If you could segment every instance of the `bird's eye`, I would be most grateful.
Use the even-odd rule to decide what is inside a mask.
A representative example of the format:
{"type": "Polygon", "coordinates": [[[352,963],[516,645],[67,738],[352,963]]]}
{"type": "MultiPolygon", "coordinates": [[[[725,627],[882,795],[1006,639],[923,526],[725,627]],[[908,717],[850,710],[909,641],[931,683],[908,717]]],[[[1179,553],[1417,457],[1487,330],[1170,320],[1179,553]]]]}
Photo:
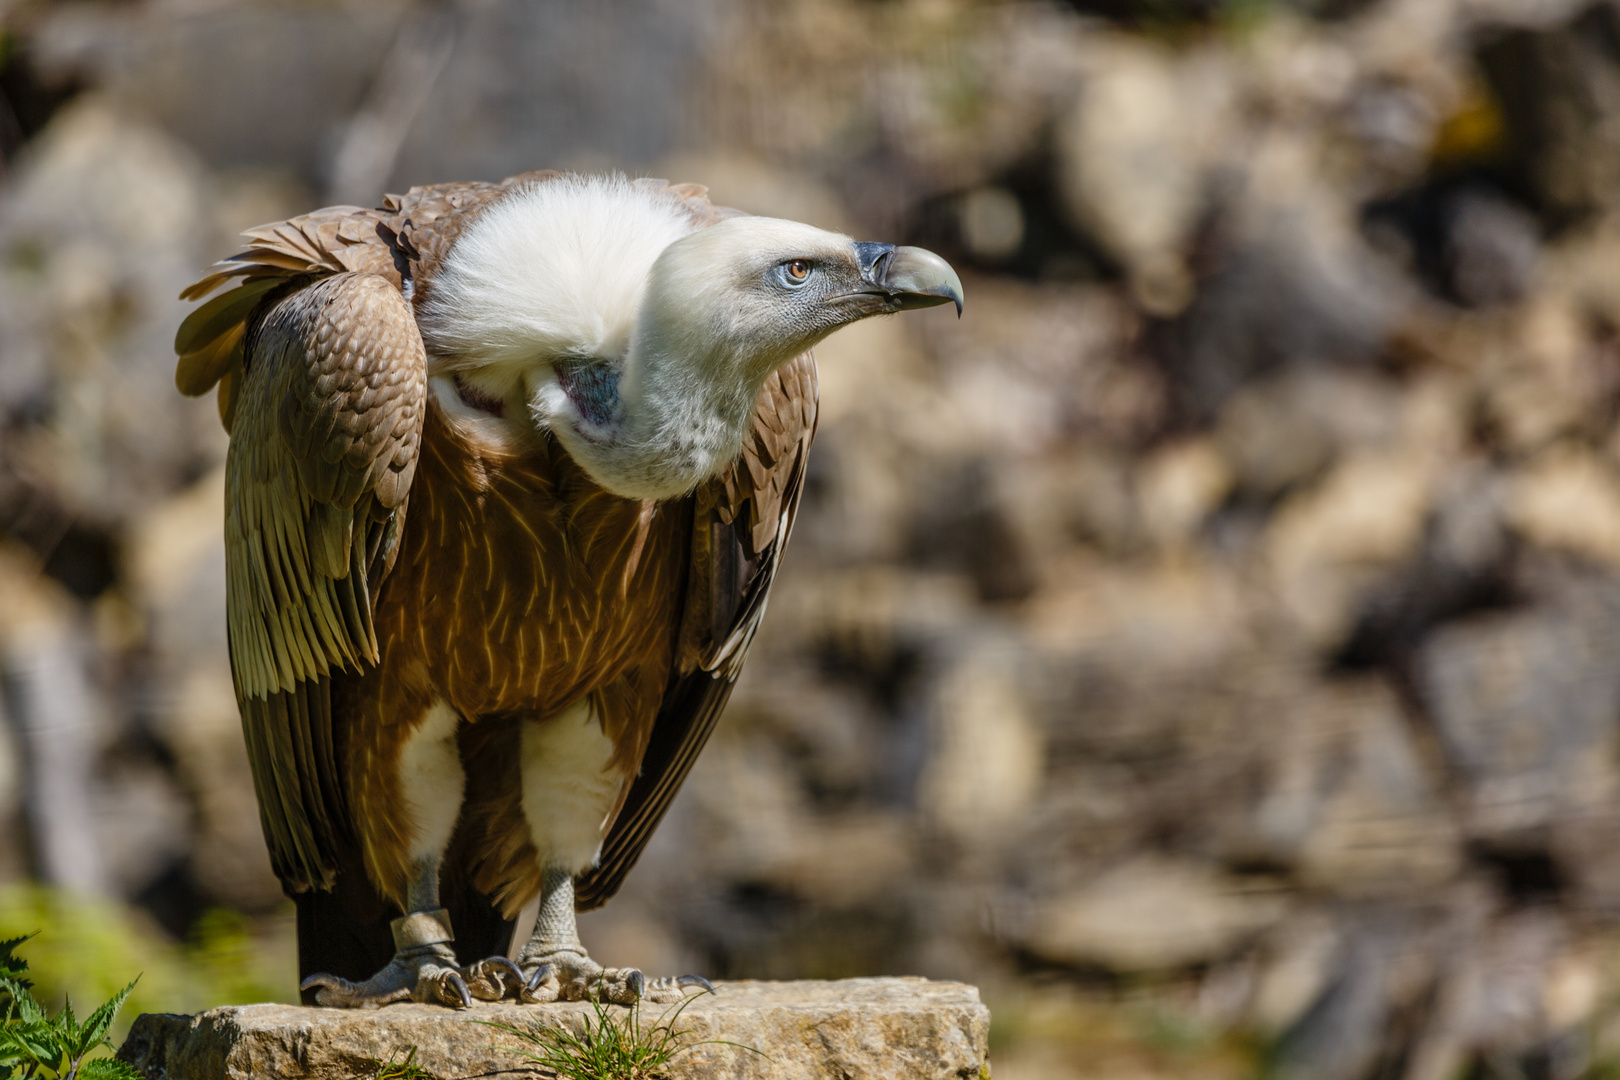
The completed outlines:
{"type": "Polygon", "coordinates": [[[810,263],[806,260],[796,259],[782,265],[782,273],[786,283],[792,286],[803,285],[810,277],[812,270],[810,263]]]}

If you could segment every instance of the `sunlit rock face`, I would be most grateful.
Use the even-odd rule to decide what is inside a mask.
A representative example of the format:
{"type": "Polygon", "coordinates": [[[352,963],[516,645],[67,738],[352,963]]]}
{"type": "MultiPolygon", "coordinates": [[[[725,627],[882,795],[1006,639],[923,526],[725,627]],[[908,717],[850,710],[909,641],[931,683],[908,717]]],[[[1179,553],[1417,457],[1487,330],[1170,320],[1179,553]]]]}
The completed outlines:
{"type": "MultiPolygon", "coordinates": [[[[672,1069],[697,1078],[759,1078],[835,1075],[856,1080],[974,1080],[987,1070],[989,1014],[973,986],[913,978],[863,978],[837,982],[725,983],[683,1008],[672,1069]]],[[[536,1043],[455,1017],[439,1007],[404,1004],[373,1011],[316,1009],[266,1005],[216,1009],[196,1016],[150,1015],[140,1017],[119,1055],[146,1075],[207,1076],[214,1080],[242,1080],[267,1074],[334,1080],[355,1076],[372,1062],[404,1059],[400,1047],[410,1047],[417,1065],[433,1076],[518,1076],[533,1073],[521,1051],[537,1052],[536,1043]]],[[[588,1004],[540,1006],[488,1006],[474,1018],[522,1031],[577,1025],[593,1015],[588,1004]]]]}

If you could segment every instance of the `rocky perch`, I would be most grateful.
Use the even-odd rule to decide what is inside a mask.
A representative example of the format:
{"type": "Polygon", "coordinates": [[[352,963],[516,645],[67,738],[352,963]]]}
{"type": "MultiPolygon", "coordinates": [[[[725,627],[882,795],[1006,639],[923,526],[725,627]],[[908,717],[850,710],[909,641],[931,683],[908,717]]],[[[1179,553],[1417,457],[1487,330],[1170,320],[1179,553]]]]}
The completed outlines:
{"type": "MultiPolygon", "coordinates": [[[[839,981],[735,982],[717,983],[715,995],[692,998],[675,1023],[693,1046],[674,1061],[675,1077],[763,1080],[824,1077],[846,1080],[974,1080],[987,1076],[988,1012],[973,986],[914,978],[864,978],[839,981]]],[[[545,1075],[514,1052],[520,1041],[508,1033],[470,1021],[478,1020],[521,1027],[578,1024],[591,1007],[576,1003],[528,1007],[502,1003],[461,1012],[435,1006],[403,1004],[372,1011],[349,1011],[268,1004],[222,1007],[195,1015],[145,1014],[137,1019],[118,1056],[152,1080],[242,1080],[266,1077],[352,1080],[374,1074],[378,1063],[415,1048],[417,1064],[442,1080],[545,1075]]],[[[643,1024],[655,1024],[662,1008],[644,1008],[643,1024]]]]}

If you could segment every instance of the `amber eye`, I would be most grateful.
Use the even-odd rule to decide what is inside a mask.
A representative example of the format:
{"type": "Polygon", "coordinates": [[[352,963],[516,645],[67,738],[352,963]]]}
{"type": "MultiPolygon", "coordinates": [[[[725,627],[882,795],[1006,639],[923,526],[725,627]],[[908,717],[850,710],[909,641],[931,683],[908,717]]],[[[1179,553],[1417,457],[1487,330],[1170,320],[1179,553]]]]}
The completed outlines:
{"type": "Polygon", "coordinates": [[[787,262],[782,267],[784,275],[788,283],[792,285],[800,285],[807,281],[811,273],[811,264],[805,260],[800,259],[787,262]]]}

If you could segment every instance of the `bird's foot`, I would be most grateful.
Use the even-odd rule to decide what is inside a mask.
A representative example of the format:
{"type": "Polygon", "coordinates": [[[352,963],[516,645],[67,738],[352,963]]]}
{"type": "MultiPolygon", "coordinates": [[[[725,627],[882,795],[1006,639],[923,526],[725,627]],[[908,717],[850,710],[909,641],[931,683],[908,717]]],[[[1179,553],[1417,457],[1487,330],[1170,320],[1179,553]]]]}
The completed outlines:
{"type": "Polygon", "coordinates": [[[517,999],[525,1003],[542,1003],[554,1001],[599,1001],[628,1005],[644,1002],[659,1004],[675,1003],[695,994],[714,991],[712,985],[700,975],[686,975],[649,980],[636,968],[606,968],[594,961],[580,947],[557,947],[538,949],[531,945],[524,948],[517,961],[526,977],[517,999]]]}
{"type": "Polygon", "coordinates": [[[406,1000],[464,1008],[470,1008],[474,999],[490,1001],[519,996],[526,982],[522,969],[505,957],[493,957],[461,968],[451,947],[447,915],[441,911],[414,914],[394,922],[396,953],[389,964],[370,978],[358,983],[327,973],[311,974],[300,985],[301,992],[316,989],[316,1003],[326,1007],[371,1008],[406,1000]]]}

